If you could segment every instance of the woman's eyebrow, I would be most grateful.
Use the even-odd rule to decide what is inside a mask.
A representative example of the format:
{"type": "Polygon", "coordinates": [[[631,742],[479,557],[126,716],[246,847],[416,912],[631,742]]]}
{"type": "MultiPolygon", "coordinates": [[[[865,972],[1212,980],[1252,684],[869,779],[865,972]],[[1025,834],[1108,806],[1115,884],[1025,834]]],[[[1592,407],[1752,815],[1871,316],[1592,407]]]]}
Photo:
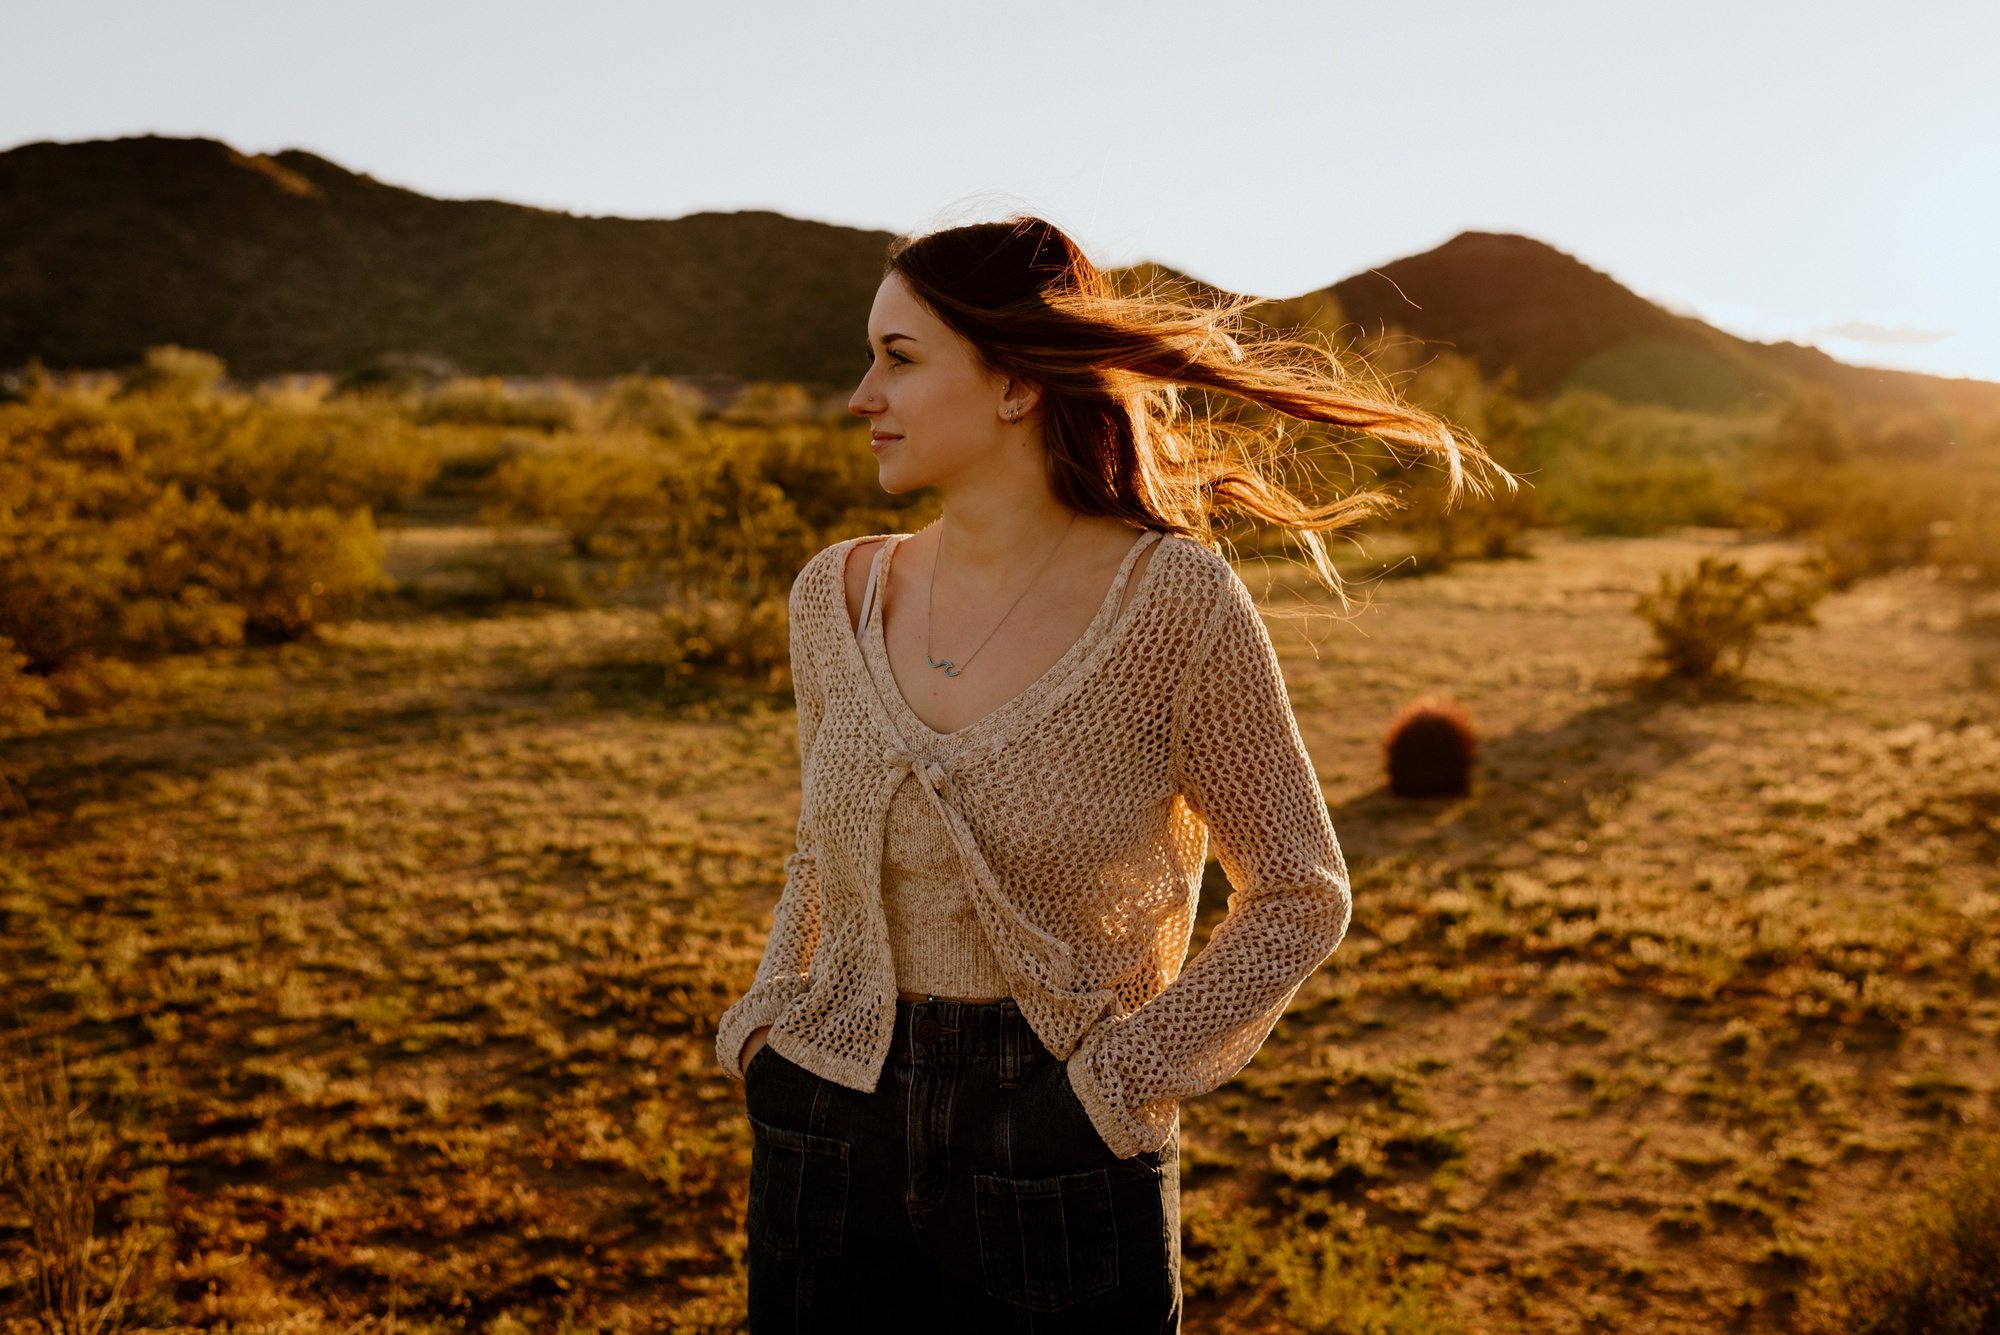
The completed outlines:
{"type": "Polygon", "coordinates": [[[882,336],[880,340],[882,344],[886,345],[899,340],[906,341],[918,341],[912,336],[900,333],[890,333],[882,336]]]}

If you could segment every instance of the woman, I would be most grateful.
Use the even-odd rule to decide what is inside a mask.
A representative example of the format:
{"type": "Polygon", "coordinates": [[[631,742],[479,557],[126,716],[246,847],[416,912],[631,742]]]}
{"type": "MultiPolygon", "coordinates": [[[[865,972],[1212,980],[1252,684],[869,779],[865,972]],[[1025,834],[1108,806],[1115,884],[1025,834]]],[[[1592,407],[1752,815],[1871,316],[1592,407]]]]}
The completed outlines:
{"type": "Polygon", "coordinates": [[[1234,568],[1207,545],[1213,521],[1232,508],[1298,533],[1323,580],[1342,593],[1318,535],[1387,508],[1377,491],[1314,507],[1272,481],[1249,454],[1284,445],[1274,427],[1187,409],[1184,387],[1292,418],[1358,428],[1447,465],[1454,495],[1485,454],[1442,422],[1356,384],[1338,362],[1306,343],[1237,336],[1246,305],[1123,295],[1051,224],[1025,219],[945,230],[895,244],[868,320],[868,368],[849,405],[868,421],[885,491],[938,490],[944,517],[918,533],[851,537],[814,555],[792,586],[789,615],[805,796],[770,939],[751,988],[718,1022],[717,1057],[743,1080],[754,1148],[746,1216],[751,1330],[1174,1331],[1180,1322],[1179,1103],[1216,1087],[1248,1063],[1302,982],[1342,940],[1351,913],[1347,871],[1264,624],[1234,568]],[[1184,967],[1210,835],[1232,888],[1227,916],[1184,967]]]}

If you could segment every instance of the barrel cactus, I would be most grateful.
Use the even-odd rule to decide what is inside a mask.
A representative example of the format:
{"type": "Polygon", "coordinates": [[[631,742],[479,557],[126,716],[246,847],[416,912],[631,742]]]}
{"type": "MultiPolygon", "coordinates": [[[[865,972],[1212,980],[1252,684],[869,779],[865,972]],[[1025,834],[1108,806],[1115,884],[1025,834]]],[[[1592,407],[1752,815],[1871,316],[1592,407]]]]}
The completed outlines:
{"type": "Polygon", "coordinates": [[[1410,703],[1392,720],[1383,743],[1390,792],[1403,797],[1465,796],[1470,793],[1472,768],[1477,749],[1477,737],[1469,716],[1459,705],[1445,697],[1427,696],[1410,703]]]}

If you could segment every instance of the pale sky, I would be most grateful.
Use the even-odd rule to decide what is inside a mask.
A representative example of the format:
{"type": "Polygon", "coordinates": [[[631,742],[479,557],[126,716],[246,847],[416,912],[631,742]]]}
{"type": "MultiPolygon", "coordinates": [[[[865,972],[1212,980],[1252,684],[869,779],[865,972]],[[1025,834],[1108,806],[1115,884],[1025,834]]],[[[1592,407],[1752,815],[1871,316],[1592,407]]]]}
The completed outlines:
{"type": "Polygon", "coordinates": [[[587,214],[653,218],[746,207],[896,231],[1017,207],[1055,219],[1104,264],[1151,258],[1239,291],[1289,296],[1434,246],[1467,229],[1521,232],[1557,247],[1661,304],[1747,337],[1811,342],[1844,361],[2000,380],[2000,5],[1987,0],[1746,0],[1328,3],[1049,2],[616,2],[221,0],[10,0],[1,7],[0,147],[151,133],[219,138],[248,153],[304,148],[378,179],[447,198],[494,198],[587,214]]]}

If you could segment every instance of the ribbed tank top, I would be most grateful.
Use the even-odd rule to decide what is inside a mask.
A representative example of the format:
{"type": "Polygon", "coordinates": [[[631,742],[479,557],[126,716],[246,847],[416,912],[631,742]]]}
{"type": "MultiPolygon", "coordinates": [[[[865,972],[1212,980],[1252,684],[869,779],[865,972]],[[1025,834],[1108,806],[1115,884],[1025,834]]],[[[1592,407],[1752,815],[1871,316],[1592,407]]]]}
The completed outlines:
{"type": "MultiPolygon", "coordinates": [[[[1013,987],[990,947],[971,900],[966,871],[940,817],[915,782],[899,785],[886,812],[882,861],[882,902],[899,989],[952,997],[1001,997],[1010,995],[1013,987]]],[[[875,600],[884,542],[878,546],[862,604],[861,625],[867,628],[875,600]]]]}

